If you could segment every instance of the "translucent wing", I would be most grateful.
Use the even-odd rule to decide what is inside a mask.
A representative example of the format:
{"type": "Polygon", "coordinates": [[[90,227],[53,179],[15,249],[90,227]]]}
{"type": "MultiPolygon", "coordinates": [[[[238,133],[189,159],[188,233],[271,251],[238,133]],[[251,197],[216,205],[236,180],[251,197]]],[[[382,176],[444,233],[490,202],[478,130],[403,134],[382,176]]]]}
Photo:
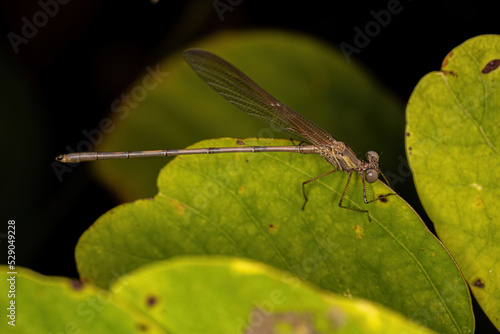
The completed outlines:
{"type": "Polygon", "coordinates": [[[183,53],[186,60],[196,73],[206,81],[209,85],[229,102],[251,115],[263,121],[300,139],[318,146],[331,145],[335,140],[330,134],[314,123],[281,103],[270,95],[234,66],[217,56],[207,51],[192,49],[183,53]]]}

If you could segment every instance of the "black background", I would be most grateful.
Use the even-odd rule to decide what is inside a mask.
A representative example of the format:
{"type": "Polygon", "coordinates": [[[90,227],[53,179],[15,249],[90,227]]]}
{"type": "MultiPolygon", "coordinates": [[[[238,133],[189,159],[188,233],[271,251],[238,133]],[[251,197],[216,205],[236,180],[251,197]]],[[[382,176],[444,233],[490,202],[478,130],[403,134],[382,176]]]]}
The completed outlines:
{"type": "MultiPolygon", "coordinates": [[[[10,32],[22,35],[23,16],[32,22],[33,15],[43,9],[37,1],[17,0],[2,3],[2,24],[3,33],[0,53],[5,69],[1,76],[2,146],[7,153],[2,160],[2,221],[15,218],[17,229],[17,264],[47,275],[78,277],[74,260],[74,248],[80,235],[101,215],[118,204],[108,191],[94,182],[83,165],[60,184],[51,166],[54,157],[65,150],[66,144],[81,141],[81,129],[95,127],[109,110],[111,103],[142,73],[145,66],[156,63],[171,52],[178,50],[191,41],[223,29],[275,28],[293,30],[320,38],[334,46],[344,42],[354,45],[355,27],[363,29],[367,23],[374,20],[370,12],[385,9],[393,1],[347,2],[305,1],[297,2],[235,1],[219,0],[232,6],[232,11],[224,11],[222,22],[214,8],[213,1],[162,1],[157,2],[124,0],[118,1],[72,0],[60,5],[55,16],[50,18],[26,44],[19,44],[17,53],[7,37],[10,32]],[[18,106],[25,103],[33,104],[38,131],[16,118],[18,106]],[[10,88],[20,80],[26,87],[26,93],[13,100],[10,88]],[[21,154],[16,149],[27,145],[30,150],[21,154]]],[[[355,57],[403,101],[407,101],[418,80],[430,71],[439,70],[442,60],[449,51],[469,38],[483,34],[500,33],[499,6],[487,1],[461,2],[453,1],[429,2],[402,0],[399,5],[401,12],[391,16],[391,21],[355,57]]],[[[484,316],[479,315],[476,332],[496,331],[484,316]]],[[[416,202],[411,203],[425,219],[425,214],[416,202]]]]}

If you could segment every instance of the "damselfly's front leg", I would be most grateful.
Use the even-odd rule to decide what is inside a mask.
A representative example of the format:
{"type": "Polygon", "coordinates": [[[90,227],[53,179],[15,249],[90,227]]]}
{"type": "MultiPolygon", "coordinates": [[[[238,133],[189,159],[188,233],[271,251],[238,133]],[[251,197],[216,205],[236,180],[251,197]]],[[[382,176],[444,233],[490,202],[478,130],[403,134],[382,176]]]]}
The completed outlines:
{"type": "MultiPolygon", "coordinates": [[[[353,173],[353,171],[351,171],[347,174],[349,175],[340,200],[338,206],[342,208],[347,209],[358,212],[363,212],[367,214],[369,221],[371,221],[370,215],[368,210],[364,210],[342,206],[342,203],[353,173]]],[[[365,181],[362,175],[361,176],[363,187],[363,193],[364,201],[367,205],[369,203],[366,198],[365,181]]]]}
{"type": "Polygon", "coordinates": [[[302,207],[302,210],[306,209],[305,208],[305,206],[308,201],[308,199],[305,192],[305,185],[311,182],[328,175],[338,171],[338,169],[335,169],[320,175],[312,179],[306,181],[302,183],[302,190],[305,201],[302,207]]]}

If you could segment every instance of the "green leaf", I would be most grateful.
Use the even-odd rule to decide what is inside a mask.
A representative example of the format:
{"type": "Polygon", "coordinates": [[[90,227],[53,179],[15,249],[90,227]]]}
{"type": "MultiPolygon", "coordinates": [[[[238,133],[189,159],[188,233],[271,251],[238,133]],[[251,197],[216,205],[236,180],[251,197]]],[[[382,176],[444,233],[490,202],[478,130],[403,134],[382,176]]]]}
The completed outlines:
{"type": "MultiPolygon", "coordinates": [[[[89,284],[84,284],[76,280],[58,277],[47,277],[23,268],[17,268],[17,274],[2,275],[0,286],[2,293],[0,299],[3,314],[0,329],[0,333],[90,333],[166,333],[156,322],[141,312],[131,304],[126,303],[124,299],[114,296],[108,291],[97,288],[89,284]]],[[[0,266],[3,273],[10,272],[7,266],[0,266]]]]}
{"type": "Polygon", "coordinates": [[[262,264],[234,258],[212,258],[178,258],[172,261],[155,263],[124,277],[112,287],[112,291],[118,296],[139,307],[142,312],[157,321],[170,333],[346,333],[431,333],[428,329],[416,326],[398,314],[378,305],[360,299],[349,299],[319,290],[293,276],[262,264]]]}
{"type": "MultiPolygon", "coordinates": [[[[197,254],[238,256],[257,260],[294,274],[323,288],[349,297],[353,296],[371,300],[391,308],[437,331],[444,333],[465,333],[473,330],[473,319],[468,289],[455,263],[439,242],[427,229],[415,212],[397,194],[369,204],[364,204],[360,175],[354,175],[344,205],[354,208],[369,210],[371,222],[365,213],[339,208],[338,203],[347,180],[347,173],[338,172],[310,184],[306,188],[309,200],[303,212],[302,182],[329,171],[332,167],[321,156],[284,153],[260,153],[256,154],[223,154],[177,157],[163,169],[158,179],[159,193],[153,198],[119,206],[102,216],[80,239],[76,249],[76,259],[81,278],[106,288],[119,276],[143,265],[175,256],[197,254]]],[[[215,147],[240,146],[242,142],[235,139],[221,139],[201,142],[193,147],[215,147]]],[[[367,186],[367,192],[373,199],[391,192],[381,181],[367,186]]],[[[261,140],[249,139],[244,141],[245,145],[291,145],[289,140],[261,140]]]]}
{"type": "Polygon", "coordinates": [[[407,109],[407,151],[417,190],[426,211],[433,222],[440,238],[456,259],[480,305],[496,327],[500,329],[500,225],[499,187],[500,173],[498,167],[500,163],[500,70],[494,67],[500,63],[500,35],[485,35],[470,39],[450,52],[443,62],[441,71],[428,74],[417,85],[410,99],[407,109]]]}
{"type": "MultiPolygon", "coordinates": [[[[3,293],[0,299],[7,317],[0,324],[0,332],[5,333],[213,333],[244,333],[257,332],[304,333],[304,329],[325,333],[334,331],[338,333],[432,333],[427,329],[416,325],[398,314],[379,305],[358,299],[349,299],[319,290],[293,276],[262,264],[234,258],[179,258],[172,261],[156,263],[124,276],[108,291],[78,281],[65,278],[44,276],[19,267],[16,274],[10,275],[0,283],[3,293]]],[[[7,266],[0,266],[3,272],[9,272],[7,266]]]]}
{"type": "MultiPolygon", "coordinates": [[[[344,141],[364,154],[368,149],[383,153],[384,171],[395,171],[398,167],[398,157],[404,155],[404,146],[402,140],[404,125],[403,105],[361,68],[354,63],[348,64],[339,51],[313,38],[300,34],[269,30],[219,33],[179,50],[159,64],[155,64],[144,70],[144,74],[128,92],[120,97],[111,106],[110,123],[99,129],[105,138],[101,144],[96,140],[95,150],[110,151],[182,148],[204,139],[226,137],[290,138],[287,134],[278,133],[256,119],[247,115],[223,99],[198,77],[182,58],[182,52],[189,47],[201,48],[219,55],[236,66],[281,102],[309,118],[332,134],[336,139],[344,141]]],[[[164,159],[153,160],[109,161],[92,165],[99,179],[124,201],[153,196],[156,192],[154,185],[158,171],[165,163],[164,159]]]]}

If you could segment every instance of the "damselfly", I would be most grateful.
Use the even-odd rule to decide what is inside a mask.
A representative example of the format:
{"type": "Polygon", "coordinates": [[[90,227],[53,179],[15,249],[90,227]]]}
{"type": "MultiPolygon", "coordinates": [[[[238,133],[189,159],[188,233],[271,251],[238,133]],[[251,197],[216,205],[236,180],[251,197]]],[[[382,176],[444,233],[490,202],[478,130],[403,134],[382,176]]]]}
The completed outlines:
{"type": "Polygon", "coordinates": [[[353,174],[357,173],[361,176],[364,202],[367,204],[375,200],[368,201],[366,195],[366,187],[365,182],[372,183],[377,182],[379,174],[383,176],[387,184],[389,184],[381,172],[378,162],[380,157],[375,151],[366,152],[366,161],[359,159],[356,155],[345,143],[335,140],[330,134],[314,123],[278,101],[260,87],[234,66],[217,56],[207,51],[194,49],[184,52],[184,58],[193,69],[210,86],[229,102],[251,115],[277,128],[310,145],[284,146],[261,146],[162,150],[148,151],[102,152],[89,152],[71,153],[58,156],[55,160],[66,163],[73,163],[109,159],[197,154],[233,153],[244,152],[285,152],[307,154],[318,154],[332,165],[335,169],[302,183],[302,190],[305,201],[301,209],[304,209],[308,200],[304,185],[337,171],[344,171],[349,175],[338,205],[342,208],[367,213],[370,219],[368,211],[352,208],[342,205],[347,190],[353,174]]]}

